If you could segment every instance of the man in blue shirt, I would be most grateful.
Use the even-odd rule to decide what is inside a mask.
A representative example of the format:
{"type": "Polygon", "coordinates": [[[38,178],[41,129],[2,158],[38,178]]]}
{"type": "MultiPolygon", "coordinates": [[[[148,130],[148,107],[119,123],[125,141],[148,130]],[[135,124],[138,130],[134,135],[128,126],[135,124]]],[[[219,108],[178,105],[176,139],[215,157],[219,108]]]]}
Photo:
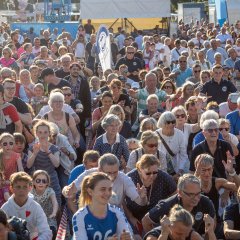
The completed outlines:
{"type": "Polygon", "coordinates": [[[229,68],[233,70],[234,68],[235,62],[240,59],[237,58],[237,53],[235,49],[233,48],[229,48],[227,52],[229,56],[229,58],[227,58],[224,62],[225,65],[229,68]]]}
{"type": "Polygon", "coordinates": [[[98,152],[93,150],[89,150],[87,151],[86,151],[83,157],[83,164],[81,164],[77,166],[73,169],[72,170],[69,177],[68,184],[70,184],[80,175],[86,170],[97,167],[98,165],[98,160],[100,156],[98,152]]]}
{"type": "Polygon", "coordinates": [[[180,87],[185,83],[187,78],[191,76],[192,76],[192,69],[187,67],[187,57],[183,56],[180,56],[179,59],[179,66],[175,69],[174,69],[170,75],[170,77],[174,77],[176,84],[177,87],[180,87]]]}
{"type": "Polygon", "coordinates": [[[222,56],[222,60],[221,64],[223,65],[225,60],[229,57],[228,56],[226,52],[223,48],[219,47],[217,47],[217,44],[216,39],[213,39],[210,41],[211,45],[212,48],[207,51],[206,56],[207,61],[208,61],[213,65],[215,61],[214,57],[215,53],[220,53],[222,56]]]}

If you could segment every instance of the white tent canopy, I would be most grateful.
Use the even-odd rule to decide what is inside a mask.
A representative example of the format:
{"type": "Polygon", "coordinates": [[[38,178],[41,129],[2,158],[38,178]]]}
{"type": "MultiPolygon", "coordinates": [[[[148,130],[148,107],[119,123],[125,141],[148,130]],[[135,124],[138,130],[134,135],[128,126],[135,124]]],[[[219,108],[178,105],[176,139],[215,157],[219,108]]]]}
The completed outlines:
{"type": "Polygon", "coordinates": [[[80,0],[80,15],[81,19],[101,19],[122,18],[153,18],[166,17],[170,17],[170,0],[80,0]]]}

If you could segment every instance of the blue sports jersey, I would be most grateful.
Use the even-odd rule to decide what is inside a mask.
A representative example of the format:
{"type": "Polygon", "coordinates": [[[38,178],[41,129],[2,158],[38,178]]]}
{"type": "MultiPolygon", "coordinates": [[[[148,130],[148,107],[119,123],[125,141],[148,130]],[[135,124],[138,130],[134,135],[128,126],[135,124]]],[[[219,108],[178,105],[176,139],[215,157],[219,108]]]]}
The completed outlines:
{"type": "Polygon", "coordinates": [[[101,219],[97,218],[92,214],[87,205],[84,209],[80,209],[74,214],[72,222],[74,234],[73,237],[74,240],[105,240],[115,234],[119,236],[124,230],[130,232],[132,231],[127,221],[123,212],[117,206],[108,205],[106,217],[101,219]]]}

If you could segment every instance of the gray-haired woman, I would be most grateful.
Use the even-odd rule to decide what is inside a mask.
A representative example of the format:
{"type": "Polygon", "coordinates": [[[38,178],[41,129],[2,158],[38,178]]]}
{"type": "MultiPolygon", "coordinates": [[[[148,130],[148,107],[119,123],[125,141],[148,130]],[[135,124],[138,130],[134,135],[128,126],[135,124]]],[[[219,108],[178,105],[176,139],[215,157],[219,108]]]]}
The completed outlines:
{"type": "Polygon", "coordinates": [[[179,176],[181,176],[185,171],[186,173],[189,169],[189,160],[187,154],[187,149],[184,140],[184,136],[181,130],[175,128],[176,122],[176,118],[174,114],[172,112],[166,111],[160,117],[157,125],[159,128],[156,132],[160,138],[160,139],[162,143],[160,146],[160,150],[166,154],[167,166],[167,170],[169,174],[173,175],[173,177],[177,180],[179,176]]]}
{"type": "Polygon", "coordinates": [[[60,133],[68,137],[68,139],[71,145],[76,147],[77,148],[79,147],[80,139],[80,135],[77,129],[75,120],[74,120],[73,116],[63,111],[64,97],[65,96],[61,93],[59,92],[55,92],[50,94],[49,100],[48,104],[49,104],[52,110],[43,116],[43,119],[47,120],[56,124],[59,128],[60,133]]]}
{"type": "Polygon", "coordinates": [[[120,168],[121,169],[125,168],[127,162],[129,157],[129,153],[128,146],[124,137],[119,134],[119,131],[121,126],[121,122],[117,115],[109,114],[103,119],[101,125],[105,131],[106,132],[96,139],[93,149],[99,152],[100,156],[106,153],[111,153],[118,157],[121,163],[120,168]]]}

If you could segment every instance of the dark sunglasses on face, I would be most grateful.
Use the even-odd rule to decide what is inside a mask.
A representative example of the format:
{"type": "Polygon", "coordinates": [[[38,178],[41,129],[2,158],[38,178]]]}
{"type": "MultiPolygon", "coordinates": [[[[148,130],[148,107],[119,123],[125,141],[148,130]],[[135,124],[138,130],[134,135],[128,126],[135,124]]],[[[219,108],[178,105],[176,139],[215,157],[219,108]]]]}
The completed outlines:
{"type": "Polygon", "coordinates": [[[150,175],[154,175],[158,174],[158,171],[152,171],[154,172],[149,172],[145,173],[145,175],[150,176],[150,175]]]}
{"type": "Polygon", "coordinates": [[[13,146],[15,144],[12,142],[3,142],[2,144],[3,146],[7,146],[8,145],[13,146]]]}
{"type": "Polygon", "coordinates": [[[208,132],[211,133],[215,132],[218,133],[219,129],[217,128],[215,129],[207,129],[208,132]]]}
{"type": "Polygon", "coordinates": [[[202,71],[200,70],[194,70],[195,73],[200,73],[202,71]]]}
{"type": "Polygon", "coordinates": [[[172,89],[174,87],[170,86],[165,86],[162,88],[167,89],[172,89]]]}
{"type": "Polygon", "coordinates": [[[155,148],[153,147],[157,148],[158,146],[158,144],[145,144],[150,148],[155,148]]]}
{"type": "Polygon", "coordinates": [[[229,128],[219,128],[219,131],[226,130],[224,131],[229,131],[229,128]]]}
{"type": "Polygon", "coordinates": [[[178,114],[180,115],[176,114],[176,116],[175,114],[176,118],[185,118],[185,114],[178,114]]]}
{"type": "Polygon", "coordinates": [[[166,124],[176,124],[176,120],[171,120],[173,121],[166,121],[166,124]]]}
{"type": "Polygon", "coordinates": [[[39,184],[39,183],[43,182],[41,183],[46,184],[48,183],[46,179],[36,179],[35,182],[39,184]]]}
{"type": "Polygon", "coordinates": [[[71,93],[67,93],[69,94],[64,94],[64,96],[66,96],[70,97],[71,95],[71,93]]]}

